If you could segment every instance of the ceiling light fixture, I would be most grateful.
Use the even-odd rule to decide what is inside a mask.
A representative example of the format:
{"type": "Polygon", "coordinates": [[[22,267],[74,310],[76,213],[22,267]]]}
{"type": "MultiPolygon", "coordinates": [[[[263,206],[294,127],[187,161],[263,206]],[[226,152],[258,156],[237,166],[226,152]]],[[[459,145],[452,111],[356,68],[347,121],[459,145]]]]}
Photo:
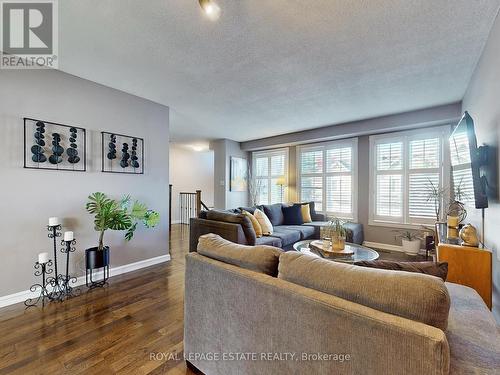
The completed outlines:
{"type": "Polygon", "coordinates": [[[211,0],[199,0],[199,3],[204,12],[207,17],[213,21],[217,20],[219,18],[221,11],[220,7],[219,7],[215,1],[211,0]]]}

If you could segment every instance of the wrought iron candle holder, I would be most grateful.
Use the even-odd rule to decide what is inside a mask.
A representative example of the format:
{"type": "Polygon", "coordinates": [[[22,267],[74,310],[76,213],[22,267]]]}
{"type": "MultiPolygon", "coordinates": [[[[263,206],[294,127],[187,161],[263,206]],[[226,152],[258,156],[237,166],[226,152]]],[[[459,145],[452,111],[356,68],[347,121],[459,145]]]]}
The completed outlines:
{"type": "Polygon", "coordinates": [[[62,253],[66,254],[66,263],[65,276],[61,275],[63,279],[62,284],[62,288],[64,292],[63,295],[64,298],[69,298],[79,294],[75,291],[78,291],[72,287],[71,284],[75,284],[77,282],[77,278],[69,275],[69,263],[70,253],[75,252],[77,248],[73,245],[76,245],[76,240],[74,239],[71,241],[64,241],[66,240],[61,241],[61,245],[65,246],[61,250],[62,253]]]}
{"type": "Polygon", "coordinates": [[[40,288],[40,295],[34,298],[27,299],[24,303],[27,308],[36,306],[41,301],[43,308],[45,305],[46,300],[51,300],[50,293],[47,288],[46,275],[52,273],[54,269],[47,268],[53,265],[51,260],[46,263],[40,263],[37,261],[34,266],[35,271],[34,274],[36,276],[42,276],[41,283],[34,284],[30,287],[30,291],[34,293],[40,288]]]}
{"type": "Polygon", "coordinates": [[[46,301],[62,301],[71,297],[78,295],[80,291],[72,287],[71,284],[76,284],[78,278],[70,276],[69,271],[69,263],[70,253],[75,252],[76,248],[76,240],[67,241],[63,240],[61,242],[62,248],[60,249],[61,253],[66,254],[66,265],[64,274],[58,272],[57,249],[57,238],[61,236],[61,225],[49,225],[47,228],[49,232],[48,237],[53,240],[53,247],[54,259],[50,260],[46,263],[35,262],[35,276],[42,276],[42,282],[31,286],[30,291],[35,293],[40,287],[40,296],[26,300],[25,302],[26,308],[36,306],[40,301],[44,307],[46,301]],[[54,275],[48,277],[46,275],[54,275]]]}
{"type": "Polygon", "coordinates": [[[62,236],[61,229],[63,227],[59,224],[54,226],[49,225],[47,228],[49,232],[47,237],[53,240],[54,268],[54,276],[47,279],[47,282],[51,285],[52,289],[49,298],[53,301],[61,301],[65,298],[64,287],[64,276],[58,273],[57,250],[57,238],[62,236]]]}

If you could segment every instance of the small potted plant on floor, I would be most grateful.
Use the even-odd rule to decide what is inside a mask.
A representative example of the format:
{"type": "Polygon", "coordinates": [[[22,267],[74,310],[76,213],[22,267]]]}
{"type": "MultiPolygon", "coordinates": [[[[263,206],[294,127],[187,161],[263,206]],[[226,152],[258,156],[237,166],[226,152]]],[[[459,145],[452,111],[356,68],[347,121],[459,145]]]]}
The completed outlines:
{"type": "Polygon", "coordinates": [[[420,249],[421,245],[421,238],[416,234],[410,231],[398,231],[398,235],[396,235],[396,238],[400,238],[402,242],[402,248],[405,253],[409,255],[417,255],[420,249]]]}
{"type": "Polygon", "coordinates": [[[86,250],[86,254],[87,286],[103,286],[109,276],[110,248],[104,245],[104,235],[107,230],[115,230],[126,231],[125,236],[125,241],[130,241],[133,237],[139,222],[142,222],[146,228],[151,228],[156,226],[159,222],[159,213],[149,209],[143,204],[137,201],[132,201],[131,197],[127,196],[119,201],[107,197],[104,193],[98,192],[91,194],[88,198],[89,200],[86,206],[87,211],[94,216],[94,225],[95,229],[99,234],[98,246],[86,250]],[[102,268],[104,273],[102,281],[98,282],[94,282],[93,277],[93,271],[102,268]]]}

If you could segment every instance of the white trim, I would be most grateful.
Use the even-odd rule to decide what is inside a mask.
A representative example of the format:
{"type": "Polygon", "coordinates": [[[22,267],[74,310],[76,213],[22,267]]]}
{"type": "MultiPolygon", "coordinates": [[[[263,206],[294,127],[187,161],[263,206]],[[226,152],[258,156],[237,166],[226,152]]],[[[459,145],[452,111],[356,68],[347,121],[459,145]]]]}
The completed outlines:
{"type": "MultiPolygon", "coordinates": [[[[364,241],[362,245],[373,249],[387,250],[388,251],[405,253],[402,247],[403,246],[380,243],[368,241],[364,241]]],[[[418,255],[425,255],[425,250],[421,249],[420,248],[418,255]]]]}
{"type": "MultiPolygon", "coordinates": [[[[145,268],[171,260],[170,254],[160,256],[120,266],[110,268],[110,277],[111,277],[145,268]]],[[[29,298],[36,298],[39,293],[29,291],[28,289],[23,291],[4,296],[0,296],[0,308],[22,302],[29,298]]],[[[78,277],[76,283],[72,285],[73,287],[85,285],[85,275],[78,277]]],[[[94,277],[102,277],[102,271],[94,273],[94,277]]]]}
{"type": "Polygon", "coordinates": [[[380,243],[368,241],[364,241],[362,245],[371,248],[384,250],[400,252],[405,252],[402,250],[402,246],[397,245],[393,245],[380,243]]]}

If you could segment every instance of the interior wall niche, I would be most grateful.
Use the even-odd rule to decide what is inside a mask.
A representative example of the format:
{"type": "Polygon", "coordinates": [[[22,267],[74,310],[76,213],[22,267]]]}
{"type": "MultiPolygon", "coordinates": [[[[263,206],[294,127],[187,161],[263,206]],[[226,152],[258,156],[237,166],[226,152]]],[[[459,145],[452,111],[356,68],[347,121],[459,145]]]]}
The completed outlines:
{"type": "Polygon", "coordinates": [[[140,174],[144,174],[144,141],[142,138],[114,133],[102,132],[102,172],[111,173],[140,174]]]}
{"type": "Polygon", "coordinates": [[[86,130],[80,127],[62,124],[30,118],[24,118],[24,168],[32,169],[53,170],[61,170],[82,172],[86,171],[86,130]]]}

